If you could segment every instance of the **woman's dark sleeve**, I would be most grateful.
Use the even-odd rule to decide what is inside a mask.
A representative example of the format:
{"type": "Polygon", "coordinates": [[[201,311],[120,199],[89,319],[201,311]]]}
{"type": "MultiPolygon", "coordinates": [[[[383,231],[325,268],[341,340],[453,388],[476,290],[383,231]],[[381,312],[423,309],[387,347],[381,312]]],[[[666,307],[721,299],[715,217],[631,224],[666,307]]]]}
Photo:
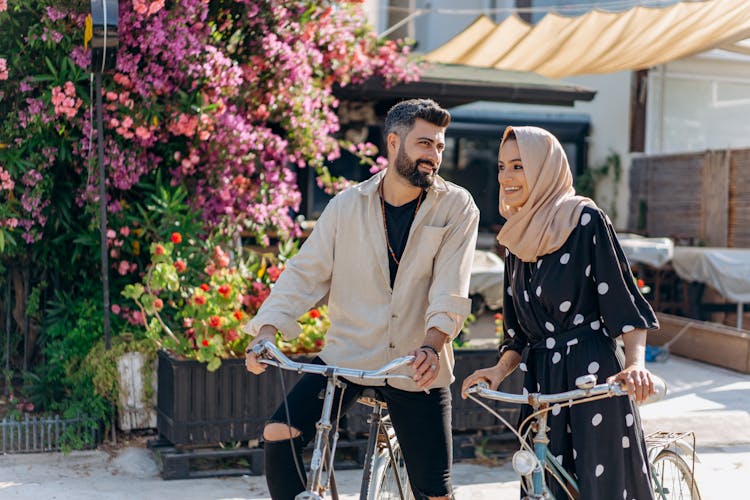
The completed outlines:
{"type": "Polygon", "coordinates": [[[528,339],[526,334],[520,326],[518,322],[512,295],[509,293],[511,284],[512,276],[513,263],[516,259],[514,257],[506,255],[505,262],[503,293],[503,328],[504,336],[499,348],[500,355],[509,350],[515,351],[521,353],[528,343],[528,339]]]}
{"type": "Polygon", "coordinates": [[[636,329],[655,329],[659,327],[657,319],[651,307],[639,290],[628,263],[611,224],[605,214],[599,210],[586,210],[582,216],[582,222],[589,215],[591,227],[590,233],[592,249],[592,275],[600,312],[606,330],[612,338],[636,329]]]}

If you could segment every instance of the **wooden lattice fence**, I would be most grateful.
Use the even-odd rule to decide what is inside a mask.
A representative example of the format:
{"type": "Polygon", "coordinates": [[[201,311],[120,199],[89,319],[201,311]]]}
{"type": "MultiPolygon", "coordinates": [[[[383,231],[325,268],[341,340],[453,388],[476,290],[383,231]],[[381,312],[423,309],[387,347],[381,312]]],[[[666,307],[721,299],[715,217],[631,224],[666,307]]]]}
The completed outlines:
{"type": "Polygon", "coordinates": [[[642,156],[633,158],[630,174],[630,197],[628,230],[655,237],[668,236],[685,243],[721,247],[750,247],[750,153],[750,149],[737,150],[725,150],[694,153],[642,156]]]}

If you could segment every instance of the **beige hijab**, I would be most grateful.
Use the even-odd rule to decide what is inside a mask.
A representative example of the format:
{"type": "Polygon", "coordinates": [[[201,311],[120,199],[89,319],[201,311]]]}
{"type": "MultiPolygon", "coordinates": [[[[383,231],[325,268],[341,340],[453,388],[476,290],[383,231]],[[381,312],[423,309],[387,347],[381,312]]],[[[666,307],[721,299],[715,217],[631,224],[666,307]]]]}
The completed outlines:
{"type": "Polygon", "coordinates": [[[498,241],[524,262],[536,262],[539,257],[553,252],[561,248],[579,221],[581,212],[585,206],[595,206],[594,202],[588,198],[576,195],[572,183],[572,176],[566,155],[559,141],[549,132],[541,128],[527,126],[525,127],[506,127],[501,144],[501,149],[511,131],[515,134],[523,165],[523,169],[530,192],[529,198],[522,207],[513,209],[504,203],[501,191],[499,203],[500,212],[507,220],[497,236],[498,241]]]}

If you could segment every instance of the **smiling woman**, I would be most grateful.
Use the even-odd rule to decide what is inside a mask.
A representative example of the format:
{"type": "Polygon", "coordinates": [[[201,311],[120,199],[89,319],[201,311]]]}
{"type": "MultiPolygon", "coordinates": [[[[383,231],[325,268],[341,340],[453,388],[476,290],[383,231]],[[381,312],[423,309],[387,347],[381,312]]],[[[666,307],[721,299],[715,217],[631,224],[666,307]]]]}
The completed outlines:
{"type": "Polygon", "coordinates": [[[514,134],[511,130],[498,154],[498,182],[501,188],[500,195],[500,203],[505,205],[514,211],[518,209],[525,204],[529,197],[530,193],[517,142],[514,134]]]}

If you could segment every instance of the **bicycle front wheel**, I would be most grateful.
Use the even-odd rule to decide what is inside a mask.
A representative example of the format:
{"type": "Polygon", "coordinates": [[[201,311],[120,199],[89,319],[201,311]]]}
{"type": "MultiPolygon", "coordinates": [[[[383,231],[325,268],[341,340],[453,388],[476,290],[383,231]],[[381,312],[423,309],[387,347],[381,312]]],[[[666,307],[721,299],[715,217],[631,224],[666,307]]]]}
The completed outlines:
{"type": "Polygon", "coordinates": [[[659,500],[680,500],[684,499],[695,500],[702,500],[697,487],[691,467],[688,464],[679,454],[671,450],[662,450],[656,457],[652,464],[652,479],[654,488],[655,498],[659,500]]]}
{"type": "Polygon", "coordinates": [[[407,472],[402,452],[399,444],[395,439],[391,439],[391,453],[387,446],[381,446],[374,457],[372,463],[372,470],[367,500],[413,500],[413,495],[410,486],[407,472]]]}

